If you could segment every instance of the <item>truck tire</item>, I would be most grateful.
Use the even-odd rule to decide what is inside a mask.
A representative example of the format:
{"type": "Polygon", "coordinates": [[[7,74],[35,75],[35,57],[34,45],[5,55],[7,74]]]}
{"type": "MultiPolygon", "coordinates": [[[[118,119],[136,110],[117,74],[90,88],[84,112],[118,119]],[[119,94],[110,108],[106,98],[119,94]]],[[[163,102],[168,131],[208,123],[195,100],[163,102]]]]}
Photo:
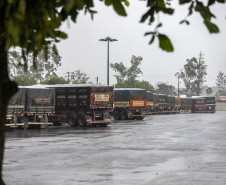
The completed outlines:
{"type": "Polygon", "coordinates": [[[113,113],[113,116],[115,120],[121,120],[121,115],[119,110],[115,110],[113,113]]]}
{"type": "Polygon", "coordinates": [[[61,122],[55,121],[53,122],[53,126],[61,126],[63,124],[59,123],[61,122]]]}
{"type": "Polygon", "coordinates": [[[80,127],[85,127],[86,125],[86,118],[84,114],[82,113],[81,115],[80,113],[77,119],[77,122],[80,127]]]}
{"type": "Polygon", "coordinates": [[[71,114],[68,118],[68,122],[71,127],[73,127],[77,126],[76,117],[75,115],[71,114]]]}
{"type": "Polygon", "coordinates": [[[128,115],[126,111],[124,109],[121,113],[121,119],[123,120],[127,120],[128,119],[128,115]]]}
{"type": "Polygon", "coordinates": [[[139,116],[141,117],[136,117],[137,120],[143,120],[145,118],[143,117],[139,116]]]}

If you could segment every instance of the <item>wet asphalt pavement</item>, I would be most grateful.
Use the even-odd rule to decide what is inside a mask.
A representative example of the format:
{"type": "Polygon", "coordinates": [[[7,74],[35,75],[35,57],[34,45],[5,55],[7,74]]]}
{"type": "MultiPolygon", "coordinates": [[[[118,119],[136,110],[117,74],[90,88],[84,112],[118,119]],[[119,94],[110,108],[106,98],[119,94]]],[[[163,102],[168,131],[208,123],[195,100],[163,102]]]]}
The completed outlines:
{"type": "Polygon", "coordinates": [[[104,127],[72,128],[68,126],[52,127],[42,130],[11,131],[6,133],[6,142],[3,175],[5,181],[7,185],[13,185],[17,184],[22,185],[82,185],[90,184],[95,185],[136,185],[140,184],[145,185],[226,185],[226,112],[218,112],[214,114],[186,114],[164,115],[154,115],[148,116],[142,121],[114,121],[111,125],[104,127]]]}

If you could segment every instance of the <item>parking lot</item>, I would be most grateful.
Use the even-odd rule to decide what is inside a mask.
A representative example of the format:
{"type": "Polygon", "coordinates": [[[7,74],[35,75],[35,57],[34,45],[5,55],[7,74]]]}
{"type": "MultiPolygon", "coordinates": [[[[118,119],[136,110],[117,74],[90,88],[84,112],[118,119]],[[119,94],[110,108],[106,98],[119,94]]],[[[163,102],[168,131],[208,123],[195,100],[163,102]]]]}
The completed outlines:
{"type": "Polygon", "coordinates": [[[7,185],[15,184],[24,185],[36,184],[49,185],[64,184],[68,185],[73,184],[79,185],[88,184],[102,185],[111,184],[135,185],[140,184],[149,185],[169,185],[194,184],[199,185],[214,184],[221,185],[226,184],[226,111],[220,111],[213,114],[182,114],[154,115],[146,116],[144,120],[122,121],[114,121],[106,127],[93,127],[81,128],[77,127],[73,128],[66,125],[58,127],[51,127],[41,130],[15,130],[6,133],[6,138],[5,155],[3,167],[3,176],[7,185]]]}

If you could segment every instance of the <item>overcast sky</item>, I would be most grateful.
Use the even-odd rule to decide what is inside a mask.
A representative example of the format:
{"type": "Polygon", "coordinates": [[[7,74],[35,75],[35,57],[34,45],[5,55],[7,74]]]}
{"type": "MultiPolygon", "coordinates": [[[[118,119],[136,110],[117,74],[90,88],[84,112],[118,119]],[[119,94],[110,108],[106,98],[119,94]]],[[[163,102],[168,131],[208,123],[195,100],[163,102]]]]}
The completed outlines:
{"type": "MultiPolygon", "coordinates": [[[[139,76],[139,80],[144,80],[148,81],[155,86],[157,82],[163,82],[177,87],[177,79],[174,74],[181,70],[187,59],[194,57],[198,58],[201,51],[207,66],[207,80],[206,85],[210,86],[214,86],[219,70],[226,73],[226,6],[220,5],[214,5],[213,13],[218,17],[214,21],[218,26],[220,30],[220,34],[210,34],[203,22],[199,14],[195,13],[192,17],[188,18],[191,24],[188,26],[184,24],[180,26],[179,22],[187,15],[187,6],[177,6],[177,1],[173,1],[172,7],[177,7],[173,16],[168,16],[160,13],[160,20],[163,24],[163,27],[159,29],[159,33],[165,33],[172,41],[174,48],[174,53],[169,53],[164,51],[159,48],[158,40],[155,40],[154,44],[149,45],[150,37],[143,34],[146,32],[153,31],[155,24],[149,27],[148,23],[139,23],[141,17],[146,11],[146,1],[130,0],[130,6],[126,9],[128,16],[126,17],[117,16],[112,7],[106,7],[103,2],[95,1],[95,8],[98,12],[94,17],[93,22],[88,14],[84,16],[83,11],[79,14],[76,24],[70,22],[63,25],[63,29],[68,35],[68,39],[61,41],[58,45],[59,54],[62,58],[62,66],[58,71],[59,76],[66,76],[66,72],[72,72],[76,70],[80,70],[88,75],[93,83],[97,81],[94,79],[98,76],[100,83],[107,84],[107,42],[100,42],[99,39],[110,37],[119,41],[110,43],[110,63],[116,63],[123,62],[125,66],[130,67],[130,62],[133,55],[143,57],[141,68],[143,74],[139,76]]],[[[115,72],[110,69],[110,85],[115,84],[116,80],[114,76],[115,72]]],[[[184,86],[182,81],[181,86],[184,86]]]]}

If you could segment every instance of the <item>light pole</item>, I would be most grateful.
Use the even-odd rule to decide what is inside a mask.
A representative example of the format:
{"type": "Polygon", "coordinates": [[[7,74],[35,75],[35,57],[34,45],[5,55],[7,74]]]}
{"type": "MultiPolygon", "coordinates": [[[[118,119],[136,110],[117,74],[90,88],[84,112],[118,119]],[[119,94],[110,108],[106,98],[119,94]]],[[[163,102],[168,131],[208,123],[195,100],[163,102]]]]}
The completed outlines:
{"type": "Polygon", "coordinates": [[[179,96],[179,84],[180,84],[179,80],[181,76],[181,74],[177,72],[175,75],[178,79],[178,98],[179,96]]]}
{"type": "Polygon", "coordinates": [[[180,77],[178,75],[177,79],[178,77],[178,98],[179,96],[179,82],[180,84],[179,79],[180,77]]]}
{"type": "Polygon", "coordinates": [[[109,42],[111,42],[118,41],[118,40],[110,38],[111,37],[106,37],[105,39],[101,39],[98,41],[107,41],[108,45],[107,50],[107,85],[109,85],[109,42]]]}

